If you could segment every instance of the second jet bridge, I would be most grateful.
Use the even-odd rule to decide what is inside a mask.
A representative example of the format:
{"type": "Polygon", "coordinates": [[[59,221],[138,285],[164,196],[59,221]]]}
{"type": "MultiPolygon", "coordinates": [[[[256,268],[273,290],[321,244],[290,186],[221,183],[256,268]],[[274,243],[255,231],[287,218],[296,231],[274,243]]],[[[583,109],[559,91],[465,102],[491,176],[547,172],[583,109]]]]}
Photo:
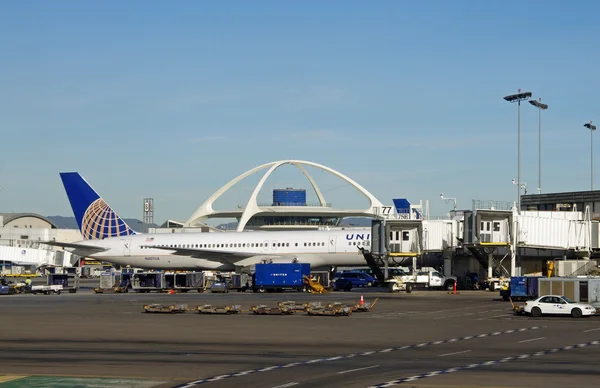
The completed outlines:
{"type": "Polygon", "coordinates": [[[488,273],[488,277],[501,276],[510,276],[511,272],[503,264],[505,259],[512,254],[511,243],[513,239],[512,227],[513,223],[513,212],[506,210],[477,209],[473,211],[464,211],[463,228],[463,244],[474,256],[483,268],[487,269],[488,273]],[[503,255],[501,259],[495,255],[503,255]]]}

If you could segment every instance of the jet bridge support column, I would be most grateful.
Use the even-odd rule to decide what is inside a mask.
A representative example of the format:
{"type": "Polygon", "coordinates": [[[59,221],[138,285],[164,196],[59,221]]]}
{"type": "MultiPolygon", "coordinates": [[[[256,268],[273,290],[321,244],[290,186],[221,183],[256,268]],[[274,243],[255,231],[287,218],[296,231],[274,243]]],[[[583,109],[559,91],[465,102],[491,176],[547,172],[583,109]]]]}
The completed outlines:
{"type": "Polygon", "coordinates": [[[488,270],[487,277],[489,278],[493,278],[493,271],[494,253],[492,252],[490,253],[488,253],[488,270]]]}
{"type": "Polygon", "coordinates": [[[444,252],[444,267],[443,265],[444,271],[444,277],[448,277],[452,276],[452,253],[450,252],[444,252]]]}

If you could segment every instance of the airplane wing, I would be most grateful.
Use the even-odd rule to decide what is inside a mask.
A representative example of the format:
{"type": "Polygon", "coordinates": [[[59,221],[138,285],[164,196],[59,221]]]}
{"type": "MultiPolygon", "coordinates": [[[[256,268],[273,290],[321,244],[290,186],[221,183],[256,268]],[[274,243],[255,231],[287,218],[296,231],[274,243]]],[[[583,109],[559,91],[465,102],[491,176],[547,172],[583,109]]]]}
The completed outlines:
{"type": "Polygon", "coordinates": [[[275,255],[260,253],[230,252],[207,249],[191,248],[163,247],[163,246],[148,245],[143,247],[155,249],[160,249],[173,252],[172,254],[197,258],[221,263],[234,264],[244,259],[259,256],[271,257],[275,256],[279,257],[282,255],[275,255]]]}
{"type": "Polygon", "coordinates": [[[71,243],[51,241],[40,242],[43,244],[65,248],[70,248],[75,250],[72,252],[80,256],[86,256],[91,255],[109,250],[106,248],[80,243],[71,243]]]}

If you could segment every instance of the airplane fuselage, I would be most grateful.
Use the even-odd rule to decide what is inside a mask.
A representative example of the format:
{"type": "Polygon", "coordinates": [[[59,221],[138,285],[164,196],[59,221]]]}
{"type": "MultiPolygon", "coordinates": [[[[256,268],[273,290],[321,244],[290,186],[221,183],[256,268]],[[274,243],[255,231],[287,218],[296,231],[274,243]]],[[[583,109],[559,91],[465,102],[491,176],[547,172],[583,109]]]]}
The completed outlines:
{"type": "Polygon", "coordinates": [[[358,248],[363,247],[370,249],[371,237],[371,228],[362,229],[343,229],[319,231],[290,231],[205,233],[143,234],[120,237],[113,237],[102,240],[86,240],[85,244],[105,247],[107,251],[90,255],[88,257],[124,266],[128,265],[135,268],[205,270],[233,270],[238,266],[247,266],[269,260],[275,263],[296,262],[310,263],[312,268],[339,266],[365,266],[365,260],[358,248]],[[175,254],[167,249],[150,248],[147,246],[155,246],[217,251],[230,254],[233,259],[235,253],[243,253],[250,257],[240,257],[234,264],[175,254]]]}

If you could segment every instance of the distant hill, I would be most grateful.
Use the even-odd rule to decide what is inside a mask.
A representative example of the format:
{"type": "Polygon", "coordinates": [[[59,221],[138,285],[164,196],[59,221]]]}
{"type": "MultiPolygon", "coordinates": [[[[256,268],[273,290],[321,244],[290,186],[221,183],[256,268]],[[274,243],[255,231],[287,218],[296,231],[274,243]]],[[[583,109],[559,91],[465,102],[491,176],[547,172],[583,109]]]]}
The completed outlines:
{"type": "MultiPolygon", "coordinates": [[[[53,222],[58,228],[63,229],[78,229],[77,221],[76,221],[75,217],[53,216],[46,216],[46,218],[53,222]]],[[[142,226],[142,220],[126,218],[122,220],[124,220],[132,229],[136,231],[140,231],[142,226]]],[[[155,224],[152,224],[147,227],[154,228],[159,226],[155,224]]]]}

